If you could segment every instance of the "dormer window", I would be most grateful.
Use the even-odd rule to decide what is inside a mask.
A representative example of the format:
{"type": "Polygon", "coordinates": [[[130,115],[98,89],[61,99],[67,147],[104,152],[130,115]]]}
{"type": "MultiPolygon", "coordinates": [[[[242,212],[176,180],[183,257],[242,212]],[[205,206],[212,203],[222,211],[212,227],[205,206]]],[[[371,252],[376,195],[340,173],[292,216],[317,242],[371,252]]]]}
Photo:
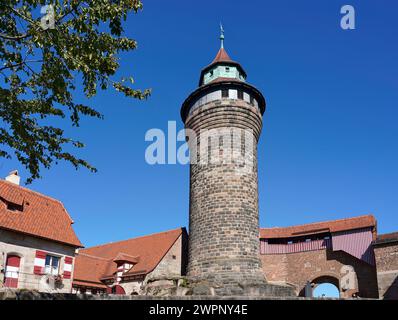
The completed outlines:
{"type": "Polygon", "coordinates": [[[23,210],[23,206],[13,203],[9,202],[7,204],[7,209],[11,211],[18,211],[22,212],[23,210]]]}

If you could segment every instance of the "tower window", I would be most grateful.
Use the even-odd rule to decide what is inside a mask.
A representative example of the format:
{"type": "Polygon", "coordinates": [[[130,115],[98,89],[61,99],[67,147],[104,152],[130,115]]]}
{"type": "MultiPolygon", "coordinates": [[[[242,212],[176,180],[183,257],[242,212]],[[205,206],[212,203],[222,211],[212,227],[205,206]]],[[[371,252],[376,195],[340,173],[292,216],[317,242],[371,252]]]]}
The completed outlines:
{"type": "Polygon", "coordinates": [[[253,96],[250,96],[250,104],[254,104],[254,100],[253,96]]]}
{"type": "Polygon", "coordinates": [[[214,71],[212,69],[210,72],[210,76],[213,76],[214,71]]]}
{"type": "Polygon", "coordinates": [[[223,89],[221,93],[222,93],[222,98],[228,98],[229,96],[228,89],[223,89]]]}
{"type": "Polygon", "coordinates": [[[243,100],[243,91],[242,90],[238,90],[237,96],[239,100],[240,99],[243,100]]]}
{"type": "Polygon", "coordinates": [[[226,72],[229,72],[230,70],[229,66],[228,68],[227,66],[225,69],[226,72]]]}

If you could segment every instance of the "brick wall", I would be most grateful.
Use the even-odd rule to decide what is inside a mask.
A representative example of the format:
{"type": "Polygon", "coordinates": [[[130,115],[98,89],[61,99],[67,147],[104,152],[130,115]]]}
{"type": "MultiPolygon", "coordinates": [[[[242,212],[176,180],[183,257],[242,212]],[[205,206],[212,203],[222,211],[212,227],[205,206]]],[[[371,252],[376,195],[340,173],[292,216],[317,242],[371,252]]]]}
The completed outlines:
{"type": "Polygon", "coordinates": [[[377,279],[378,285],[379,295],[381,299],[398,299],[398,240],[393,242],[376,244],[374,248],[377,270],[377,279]]]}
{"type": "MultiPolygon", "coordinates": [[[[74,256],[75,248],[70,246],[61,244],[47,240],[33,237],[23,234],[0,229],[0,267],[3,271],[0,275],[0,283],[3,282],[7,254],[15,254],[21,257],[18,282],[18,288],[31,289],[47,292],[52,291],[51,287],[46,282],[44,276],[34,274],[34,262],[36,254],[36,250],[41,250],[60,257],[60,274],[63,274],[64,262],[64,256],[74,256]]],[[[71,286],[73,274],[73,267],[71,279],[63,279],[63,283],[62,288],[57,289],[58,292],[71,292],[71,286]]]]}

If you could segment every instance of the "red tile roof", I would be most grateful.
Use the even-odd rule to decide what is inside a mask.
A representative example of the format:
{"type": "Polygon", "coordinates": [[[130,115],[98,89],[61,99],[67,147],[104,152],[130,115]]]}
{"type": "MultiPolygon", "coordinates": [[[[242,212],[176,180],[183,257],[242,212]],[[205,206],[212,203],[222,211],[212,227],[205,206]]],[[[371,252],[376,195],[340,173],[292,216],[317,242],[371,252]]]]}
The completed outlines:
{"type": "Polygon", "coordinates": [[[394,232],[392,233],[382,234],[377,236],[377,240],[395,239],[398,239],[398,232],[394,232]]]}
{"type": "Polygon", "coordinates": [[[115,262],[128,262],[136,264],[139,260],[139,256],[134,256],[128,255],[124,253],[120,253],[112,260],[115,262]]]}
{"type": "Polygon", "coordinates": [[[185,228],[179,228],[174,230],[164,232],[121,241],[97,246],[79,250],[75,263],[74,282],[79,281],[79,283],[87,282],[101,284],[101,279],[112,278],[117,270],[117,265],[116,261],[120,258],[129,258],[129,260],[136,259],[134,266],[124,275],[133,275],[142,274],[144,275],[153,271],[165,255],[185,230],[185,228]]]}
{"type": "Polygon", "coordinates": [[[395,242],[397,242],[398,240],[398,232],[395,232],[391,233],[378,235],[376,241],[374,242],[378,243],[395,242]]]}
{"type": "Polygon", "coordinates": [[[376,221],[373,215],[364,215],[364,216],[330,221],[320,222],[288,227],[262,228],[260,230],[260,238],[270,239],[271,238],[285,238],[302,236],[306,235],[313,234],[328,232],[332,233],[337,232],[365,228],[369,227],[373,228],[374,233],[376,230],[376,221]]]}
{"type": "Polygon", "coordinates": [[[77,247],[83,246],[77,237],[72,227],[73,221],[60,201],[41,194],[15,184],[4,180],[0,180],[0,228],[19,232],[63,243],[77,247]],[[23,211],[15,210],[10,210],[7,208],[10,203],[21,207],[23,211]]]}

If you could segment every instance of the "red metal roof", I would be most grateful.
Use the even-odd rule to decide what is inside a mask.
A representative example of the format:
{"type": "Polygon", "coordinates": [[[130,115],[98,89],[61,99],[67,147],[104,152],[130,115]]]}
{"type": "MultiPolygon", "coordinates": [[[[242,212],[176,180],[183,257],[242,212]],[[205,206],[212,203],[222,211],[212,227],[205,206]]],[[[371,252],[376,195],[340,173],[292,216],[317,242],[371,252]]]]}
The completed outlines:
{"type": "Polygon", "coordinates": [[[203,83],[203,76],[205,72],[206,72],[218,64],[223,64],[223,63],[236,66],[240,71],[244,77],[246,77],[246,73],[242,67],[239,63],[231,59],[228,54],[224,48],[220,48],[212,62],[204,68],[202,69],[199,82],[200,87],[203,83]]]}
{"type": "Polygon", "coordinates": [[[328,232],[332,233],[335,232],[345,231],[364,228],[369,227],[373,228],[374,233],[376,230],[376,221],[373,215],[365,215],[357,217],[344,219],[329,221],[313,223],[287,227],[263,228],[260,229],[260,238],[268,239],[273,238],[282,238],[297,237],[306,235],[323,233],[328,232]]]}
{"type": "Polygon", "coordinates": [[[84,282],[101,284],[101,279],[112,278],[117,271],[117,262],[119,258],[132,260],[135,259],[134,266],[124,275],[129,275],[146,274],[154,270],[162,259],[182,233],[185,232],[185,228],[178,228],[178,229],[131,239],[97,246],[83,249],[80,250],[75,260],[74,283],[79,280],[80,284],[84,282]]]}
{"type": "Polygon", "coordinates": [[[63,243],[77,247],[83,247],[76,235],[72,227],[73,221],[60,201],[41,194],[15,184],[4,180],[0,180],[0,228],[19,232],[63,243]],[[7,206],[11,204],[19,206],[22,210],[9,210],[7,206]]]}
{"type": "Polygon", "coordinates": [[[233,62],[224,48],[220,48],[217,54],[212,62],[212,64],[219,62],[233,62]]]}

